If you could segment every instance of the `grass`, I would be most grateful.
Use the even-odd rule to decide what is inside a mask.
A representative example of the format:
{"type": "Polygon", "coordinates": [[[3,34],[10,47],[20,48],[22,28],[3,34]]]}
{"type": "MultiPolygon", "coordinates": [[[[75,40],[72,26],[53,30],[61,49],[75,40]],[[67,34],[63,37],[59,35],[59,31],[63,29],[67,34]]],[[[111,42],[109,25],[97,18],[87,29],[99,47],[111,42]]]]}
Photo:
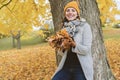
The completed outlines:
{"type": "Polygon", "coordinates": [[[120,39],[120,29],[116,28],[111,28],[105,27],[107,28],[103,28],[103,35],[104,39],[120,39]]]}
{"type": "MultiPolygon", "coordinates": [[[[120,29],[118,29],[110,27],[111,28],[107,27],[103,27],[102,30],[103,28],[103,36],[105,40],[110,39],[120,39],[120,29]]],[[[28,39],[30,40],[21,40],[21,44],[22,48],[24,46],[32,45],[39,44],[43,42],[44,42],[42,38],[34,36],[35,37],[28,39]]],[[[12,38],[10,37],[8,38],[6,38],[0,39],[0,50],[3,50],[12,49],[12,38]]]]}
{"type": "MultiPolygon", "coordinates": [[[[28,40],[21,40],[21,44],[22,48],[24,46],[32,45],[39,44],[45,41],[41,38],[39,37],[35,37],[33,38],[32,38],[28,40]]],[[[6,38],[0,39],[0,50],[12,49],[13,48],[12,45],[12,38],[10,37],[8,38],[6,38]]]]}
{"type": "Polygon", "coordinates": [[[0,39],[0,50],[11,49],[12,49],[12,43],[11,45],[12,39],[10,38],[2,38],[4,39],[0,39]]]}

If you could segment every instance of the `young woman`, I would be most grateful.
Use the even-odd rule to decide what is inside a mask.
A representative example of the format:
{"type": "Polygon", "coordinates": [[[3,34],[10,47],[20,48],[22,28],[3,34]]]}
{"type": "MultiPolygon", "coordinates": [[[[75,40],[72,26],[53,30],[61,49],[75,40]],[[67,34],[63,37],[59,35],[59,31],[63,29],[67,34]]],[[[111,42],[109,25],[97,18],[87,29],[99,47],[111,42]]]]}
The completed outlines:
{"type": "Polygon", "coordinates": [[[72,1],[70,2],[65,6],[64,11],[65,18],[63,22],[63,26],[67,31],[71,37],[72,37],[75,42],[76,45],[70,48],[72,49],[68,50],[67,50],[63,52],[62,51],[58,51],[58,55],[61,55],[62,57],[61,62],[60,62],[58,67],[56,71],[53,76],[52,80],[93,80],[93,62],[91,52],[92,36],[91,29],[88,23],[84,20],[80,18],[79,13],[80,15],[80,11],[79,9],[76,1],[72,1]]]}

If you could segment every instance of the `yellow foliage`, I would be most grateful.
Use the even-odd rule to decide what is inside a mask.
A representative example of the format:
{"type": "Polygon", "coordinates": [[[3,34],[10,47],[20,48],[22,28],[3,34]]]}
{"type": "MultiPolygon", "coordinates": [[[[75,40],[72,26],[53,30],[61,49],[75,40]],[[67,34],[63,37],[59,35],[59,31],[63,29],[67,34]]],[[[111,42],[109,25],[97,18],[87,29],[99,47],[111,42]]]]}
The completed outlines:
{"type": "Polygon", "coordinates": [[[43,37],[43,38],[46,37],[46,33],[45,35],[44,30],[39,30],[38,32],[37,30],[37,34],[43,37]]]}
{"type": "MultiPolygon", "coordinates": [[[[46,13],[46,11],[49,7],[50,9],[50,5],[45,4],[45,0],[36,0],[37,1],[39,2],[35,2],[35,0],[18,0],[12,0],[11,3],[0,10],[0,22],[5,24],[4,27],[1,27],[6,29],[2,29],[2,31],[5,35],[7,30],[7,33],[9,33],[9,31],[14,30],[19,31],[17,30],[21,30],[22,32],[26,31],[24,32],[30,32],[27,30],[32,29],[32,25],[39,26],[43,25],[43,23],[41,23],[38,17],[40,15],[43,17],[41,18],[45,18],[45,14],[50,14],[48,13],[50,12],[46,13]]],[[[0,1],[5,3],[9,1],[7,0],[3,1],[0,1]]],[[[1,4],[0,4],[1,7],[3,5],[1,4]]]]}
{"type": "Polygon", "coordinates": [[[45,29],[48,30],[49,26],[48,24],[44,24],[45,29]]]}
{"type": "Polygon", "coordinates": [[[115,4],[113,0],[97,0],[98,5],[100,12],[100,18],[103,24],[106,23],[107,18],[108,20],[109,18],[111,22],[114,22],[115,20],[114,15],[115,17],[115,14],[119,13],[117,12],[118,10],[115,11],[116,4],[115,4]],[[110,10],[111,8],[111,12],[110,10]]]}

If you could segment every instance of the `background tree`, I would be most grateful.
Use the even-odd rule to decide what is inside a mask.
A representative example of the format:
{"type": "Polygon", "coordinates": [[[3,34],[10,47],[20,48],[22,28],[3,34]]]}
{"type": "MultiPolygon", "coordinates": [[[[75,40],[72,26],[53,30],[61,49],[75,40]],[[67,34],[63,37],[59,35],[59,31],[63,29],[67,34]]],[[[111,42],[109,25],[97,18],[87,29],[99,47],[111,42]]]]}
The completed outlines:
{"type": "Polygon", "coordinates": [[[99,11],[100,9],[100,18],[102,22],[103,26],[106,22],[108,18],[109,20],[110,21],[112,22],[116,20],[115,19],[114,17],[116,13],[115,11],[116,9],[115,10],[116,7],[115,2],[112,0],[97,0],[99,11]]]}
{"type": "Polygon", "coordinates": [[[13,40],[13,47],[15,47],[15,40],[17,40],[17,48],[21,49],[21,45],[20,41],[21,35],[25,34],[23,33],[29,33],[33,31],[32,26],[42,26],[40,25],[44,26],[44,23],[45,19],[43,18],[51,19],[47,16],[50,16],[49,11],[49,4],[45,3],[45,0],[1,0],[0,3],[0,16],[1,14],[0,19],[0,34],[2,34],[1,36],[3,35],[12,36],[13,40]],[[42,17],[42,21],[41,19],[40,17],[42,17]]]}
{"type": "MultiPolygon", "coordinates": [[[[93,35],[93,39],[92,52],[94,54],[92,54],[94,62],[94,71],[95,69],[94,76],[94,80],[115,80],[114,76],[113,76],[111,71],[110,68],[108,61],[107,62],[106,52],[103,39],[101,26],[102,26],[101,22],[99,16],[100,18],[100,13],[98,8],[96,0],[77,0],[80,5],[81,17],[85,18],[87,21],[91,26],[92,31],[93,35]]],[[[63,18],[63,10],[64,12],[63,8],[66,3],[70,1],[71,0],[58,0],[60,1],[53,0],[49,0],[51,5],[51,10],[53,18],[54,23],[55,31],[58,31],[61,27],[61,25],[60,25],[63,18]]],[[[59,65],[60,58],[61,57],[56,55],[57,57],[57,62],[59,65]]]]}
{"type": "Polygon", "coordinates": [[[111,27],[111,24],[115,24],[120,22],[120,21],[115,19],[115,15],[118,14],[120,14],[120,10],[118,10],[116,3],[114,0],[97,0],[99,11],[100,9],[100,18],[102,22],[103,27],[105,24],[109,25],[109,23],[111,27]]]}

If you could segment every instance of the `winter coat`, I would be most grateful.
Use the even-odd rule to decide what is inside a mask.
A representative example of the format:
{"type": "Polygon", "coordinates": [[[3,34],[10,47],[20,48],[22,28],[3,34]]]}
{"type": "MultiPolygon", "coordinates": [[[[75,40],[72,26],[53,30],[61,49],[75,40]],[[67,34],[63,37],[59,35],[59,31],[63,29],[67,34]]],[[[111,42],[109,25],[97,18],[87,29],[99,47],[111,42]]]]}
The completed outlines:
{"type": "MultiPolygon", "coordinates": [[[[93,68],[93,61],[91,51],[92,38],[92,34],[90,26],[85,20],[77,20],[72,22],[73,24],[74,26],[75,24],[75,28],[71,28],[68,26],[72,24],[70,23],[64,23],[66,24],[64,25],[69,27],[65,27],[68,32],[71,36],[71,38],[72,36],[74,40],[76,44],[76,45],[73,49],[72,47],[72,51],[76,53],[79,61],[83,70],[85,76],[87,80],[93,80],[93,71],[94,73],[93,68]]],[[[62,57],[62,58],[58,66],[58,67],[53,76],[59,71],[62,69],[66,59],[67,55],[67,50],[63,52],[62,51],[58,51],[57,54],[57,55],[61,55],[62,57]]]]}

